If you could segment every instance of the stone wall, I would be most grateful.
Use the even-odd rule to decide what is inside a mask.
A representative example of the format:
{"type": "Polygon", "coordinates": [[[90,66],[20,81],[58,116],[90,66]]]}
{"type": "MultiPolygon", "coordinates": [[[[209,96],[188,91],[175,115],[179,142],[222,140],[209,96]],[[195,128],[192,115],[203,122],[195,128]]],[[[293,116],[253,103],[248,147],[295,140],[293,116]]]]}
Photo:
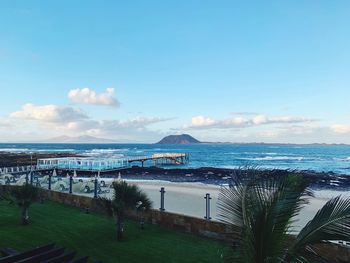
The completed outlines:
{"type": "MultiPolygon", "coordinates": [[[[131,211],[127,215],[133,219],[138,220],[142,217],[144,218],[145,222],[153,224],[160,225],[185,232],[222,240],[227,240],[232,239],[232,232],[228,226],[222,223],[213,221],[209,221],[184,215],[157,210],[152,210],[141,215],[141,214],[131,211]]],[[[53,201],[73,206],[84,209],[88,208],[91,211],[99,213],[104,213],[104,211],[98,203],[96,199],[89,197],[58,192],[44,190],[44,197],[53,201]]]]}

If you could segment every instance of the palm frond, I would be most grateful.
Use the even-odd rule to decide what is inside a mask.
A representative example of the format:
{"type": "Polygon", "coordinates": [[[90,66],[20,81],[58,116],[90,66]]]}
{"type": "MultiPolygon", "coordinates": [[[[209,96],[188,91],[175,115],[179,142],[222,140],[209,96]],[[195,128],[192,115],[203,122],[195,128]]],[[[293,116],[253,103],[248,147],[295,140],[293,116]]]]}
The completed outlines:
{"type": "Polygon", "coordinates": [[[144,192],[140,191],[139,190],[139,195],[138,199],[139,199],[136,209],[137,207],[137,210],[142,210],[147,211],[151,209],[152,207],[152,201],[150,199],[144,192]]]}
{"type": "Polygon", "coordinates": [[[137,185],[129,184],[124,181],[119,182],[113,182],[112,187],[113,185],[114,193],[113,198],[107,202],[107,200],[101,199],[105,203],[107,211],[111,212],[117,217],[123,217],[126,210],[131,209],[139,209],[148,210],[152,208],[152,203],[145,193],[141,191],[137,185]]]}
{"type": "Polygon", "coordinates": [[[219,195],[218,206],[219,216],[220,220],[239,228],[240,230],[236,232],[241,248],[241,262],[277,262],[284,252],[284,250],[292,222],[292,218],[299,213],[302,206],[307,203],[309,193],[307,189],[307,184],[302,178],[295,175],[285,176],[271,176],[251,173],[246,176],[234,179],[231,187],[222,189],[219,195]]]}
{"type": "Polygon", "coordinates": [[[289,255],[296,256],[307,252],[318,253],[311,247],[315,244],[339,240],[346,241],[350,241],[350,198],[343,199],[339,196],[338,196],[328,201],[317,213],[313,219],[300,231],[295,242],[289,251],[289,255]]]}
{"type": "Polygon", "coordinates": [[[230,187],[222,187],[220,191],[217,205],[218,209],[218,216],[221,221],[231,225],[239,227],[243,227],[248,222],[245,222],[246,218],[245,214],[246,210],[245,206],[247,205],[248,191],[248,186],[244,184],[237,178],[230,187]]]}

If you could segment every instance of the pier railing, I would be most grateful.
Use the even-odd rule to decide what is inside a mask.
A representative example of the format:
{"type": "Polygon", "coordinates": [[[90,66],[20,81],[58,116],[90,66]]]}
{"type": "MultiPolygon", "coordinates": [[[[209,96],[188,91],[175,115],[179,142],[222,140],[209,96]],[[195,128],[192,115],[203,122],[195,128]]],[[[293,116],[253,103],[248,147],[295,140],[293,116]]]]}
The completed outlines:
{"type": "Polygon", "coordinates": [[[148,156],[139,156],[124,158],[102,158],[80,157],[54,158],[38,159],[37,164],[37,168],[42,169],[63,169],[70,170],[93,171],[110,171],[127,168],[131,166],[135,163],[140,164],[143,168],[146,163],[153,166],[172,165],[179,165],[186,164],[189,160],[189,155],[184,153],[159,153],[148,156]]]}

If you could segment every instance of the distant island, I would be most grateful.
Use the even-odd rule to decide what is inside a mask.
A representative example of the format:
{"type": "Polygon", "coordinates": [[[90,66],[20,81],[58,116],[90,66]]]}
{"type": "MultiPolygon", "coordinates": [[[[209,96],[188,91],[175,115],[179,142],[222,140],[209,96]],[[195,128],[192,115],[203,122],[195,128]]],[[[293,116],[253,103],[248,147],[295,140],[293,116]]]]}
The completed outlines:
{"type": "Polygon", "coordinates": [[[170,135],[165,137],[156,144],[193,144],[202,143],[193,137],[187,134],[183,134],[181,135],[170,135]]]}

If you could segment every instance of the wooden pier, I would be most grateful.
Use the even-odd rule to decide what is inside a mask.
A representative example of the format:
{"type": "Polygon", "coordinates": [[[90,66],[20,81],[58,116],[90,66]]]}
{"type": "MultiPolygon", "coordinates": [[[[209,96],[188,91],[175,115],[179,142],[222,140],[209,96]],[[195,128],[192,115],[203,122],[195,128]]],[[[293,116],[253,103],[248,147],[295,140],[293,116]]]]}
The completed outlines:
{"type": "Polygon", "coordinates": [[[189,160],[189,155],[184,153],[158,153],[150,156],[144,156],[125,158],[112,158],[106,159],[102,158],[80,157],[51,158],[42,159],[38,159],[36,166],[30,166],[10,167],[0,168],[0,174],[20,174],[38,171],[55,169],[73,171],[99,171],[103,172],[112,171],[128,168],[135,164],[140,164],[141,167],[150,166],[185,165],[189,160]]]}

